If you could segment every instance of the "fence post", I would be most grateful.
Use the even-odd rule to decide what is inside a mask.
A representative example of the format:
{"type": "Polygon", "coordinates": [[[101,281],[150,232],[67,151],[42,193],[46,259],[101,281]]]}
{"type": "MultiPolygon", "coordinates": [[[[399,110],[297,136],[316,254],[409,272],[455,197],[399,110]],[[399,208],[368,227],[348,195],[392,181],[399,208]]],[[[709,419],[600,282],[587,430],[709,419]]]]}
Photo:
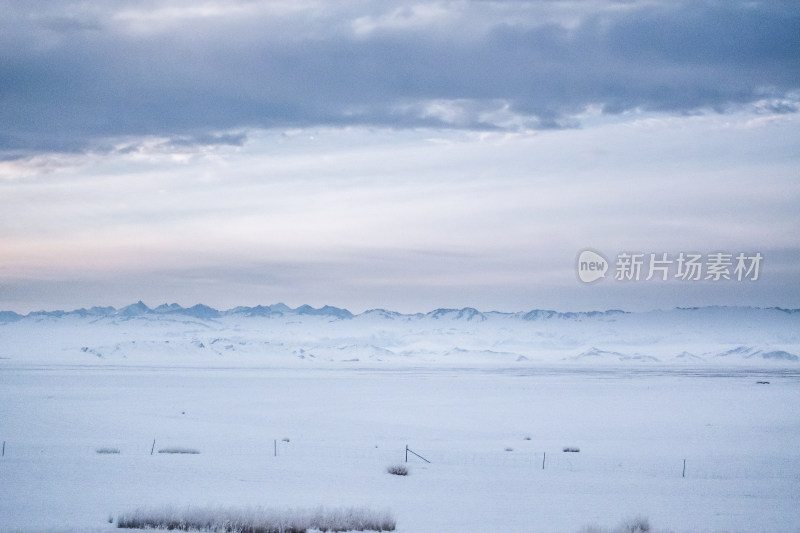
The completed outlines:
{"type": "Polygon", "coordinates": [[[683,463],[683,467],[682,478],[685,478],[686,464],[686,459],[684,459],[683,463]]]}
{"type": "Polygon", "coordinates": [[[545,468],[546,452],[543,452],[542,470],[546,469],[545,468]]]}
{"type": "Polygon", "coordinates": [[[405,461],[407,464],[408,460],[408,445],[406,445],[405,448],[405,461]]]}
{"type": "Polygon", "coordinates": [[[6,441],[3,441],[2,446],[2,457],[4,457],[4,456],[6,441]]]}
{"type": "Polygon", "coordinates": [[[274,442],[274,457],[277,457],[277,439],[275,439],[274,442]]]}
{"type": "Polygon", "coordinates": [[[153,455],[156,441],[154,438],[151,449],[151,456],[153,455]]]}

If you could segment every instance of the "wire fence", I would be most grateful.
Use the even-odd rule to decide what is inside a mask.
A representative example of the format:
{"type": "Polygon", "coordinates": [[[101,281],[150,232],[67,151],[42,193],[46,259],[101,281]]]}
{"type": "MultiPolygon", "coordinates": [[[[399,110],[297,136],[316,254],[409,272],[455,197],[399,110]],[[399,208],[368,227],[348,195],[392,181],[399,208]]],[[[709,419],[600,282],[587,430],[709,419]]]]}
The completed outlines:
{"type": "Polygon", "coordinates": [[[663,451],[631,450],[616,451],[584,449],[569,451],[562,449],[535,450],[533,444],[527,448],[470,449],[461,443],[435,442],[366,444],[355,442],[323,442],[282,439],[262,440],[217,440],[206,442],[188,442],[156,439],[146,440],[125,440],[99,443],[46,441],[37,443],[6,441],[2,442],[0,461],[35,460],[109,460],[119,456],[141,459],[154,456],[192,456],[194,461],[218,461],[223,458],[250,463],[295,463],[312,461],[342,465],[373,465],[381,468],[404,462],[432,469],[470,468],[474,467],[523,470],[534,474],[539,471],[551,473],[588,473],[620,476],[633,475],[657,477],[709,479],[790,478],[800,482],[800,451],[768,454],[720,453],[711,450],[701,454],[685,455],[663,451]]]}

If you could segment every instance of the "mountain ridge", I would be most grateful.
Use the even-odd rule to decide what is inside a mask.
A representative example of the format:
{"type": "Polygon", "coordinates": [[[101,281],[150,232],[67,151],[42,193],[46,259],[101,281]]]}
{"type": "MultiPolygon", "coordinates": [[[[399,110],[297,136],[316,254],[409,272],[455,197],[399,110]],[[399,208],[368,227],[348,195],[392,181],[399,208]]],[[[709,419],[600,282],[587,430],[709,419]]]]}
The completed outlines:
{"type": "Polygon", "coordinates": [[[677,307],[668,310],[630,311],[615,309],[584,311],[567,311],[563,312],[547,309],[534,309],[527,311],[508,312],[498,311],[481,311],[473,307],[455,308],[439,308],[423,313],[403,313],[381,308],[371,309],[355,314],[345,308],[327,305],[317,308],[307,304],[293,308],[283,303],[278,303],[269,305],[239,306],[225,310],[221,310],[199,303],[190,307],[184,307],[176,303],[164,303],[152,308],[140,301],[120,308],[109,306],[94,306],[88,309],[80,308],[71,311],[57,310],[41,310],[22,314],[12,311],[0,311],[0,322],[14,322],[28,318],[60,318],[70,316],[101,318],[130,318],[146,316],[173,315],[180,315],[209,320],[230,316],[257,317],[279,317],[289,315],[305,315],[327,317],[340,320],[347,320],[360,317],[376,317],[388,320],[430,318],[435,320],[446,319],[469,321],[485,321],[489,317],[515,318],[527,321],[537,321],[557,319],[564,320],[580,320],[585,318],[612,317],[616,315],[655,313],[706,311],[719,310],[747,310],[774,311],[790,314],[800,314],[800,309],[791,309],[776,307],[728,306],[677,307]]]}

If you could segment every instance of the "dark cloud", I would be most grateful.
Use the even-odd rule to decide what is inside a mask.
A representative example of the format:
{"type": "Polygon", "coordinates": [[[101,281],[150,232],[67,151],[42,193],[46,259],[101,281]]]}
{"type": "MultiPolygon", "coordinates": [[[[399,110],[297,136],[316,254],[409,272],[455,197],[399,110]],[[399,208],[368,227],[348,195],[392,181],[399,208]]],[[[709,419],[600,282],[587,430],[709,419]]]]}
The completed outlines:
{"type": "MultiPolygon", "coordinates": [[[[665,2],[594,10],[573,24],[539,23],[519,4],[519,20],[510,25],[507,16],[488,21],[471,12],[473,4],[442,4],[459,12],[460,26],[379,26],[361,35],[351,29],[357,13],[323,9],[323,15],[297,14],[285,17],[259,10],[241,17],[208,16],[168,22],[157,20],[127,27],[119,13],[83,12],[70,2],[0,2],[7,15],[0,32],[0,150],[8,154],[42,150],[77,151],[112,137],[155,135],[174,138],[176,143],[241,143],[244,138],[219,132],[260,128],[323,125],[378,125],[399,128],[420,126],[476,129],[574,127],[577,115],[593,104],[612,114],[635,108],[680,113],[709,109],[719,111],[771,97],[775,112],[797,112],[796,95],[800,85],[800,5],[794,2],[665,2]]],[[[505,3],[505,16],[515,4],[505,3]]]]}

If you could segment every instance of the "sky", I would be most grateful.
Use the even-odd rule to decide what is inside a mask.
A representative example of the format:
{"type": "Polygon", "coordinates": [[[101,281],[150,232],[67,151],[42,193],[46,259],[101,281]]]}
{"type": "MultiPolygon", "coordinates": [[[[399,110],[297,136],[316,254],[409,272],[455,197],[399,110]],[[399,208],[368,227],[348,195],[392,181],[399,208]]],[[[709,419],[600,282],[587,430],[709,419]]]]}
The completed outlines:
{"type": "Polygon", "coordinates": [[[93,2],[0,0],[0,309],[23,312],[133,303],[204,303],[218,308],[275,303],[418,312],[443,307],[474,307],[485,311],[647,309],[717,305],[800,307],[800,6],[795,1],[475,0],[417,2],[282,0],[93,2]],[[589,248],[606,262],[606,276],[588,284],[581,280],[579,254],[589,248]],[[700,256],[701,279],[682,279],[679,258],[700,256]],[[643,260],[639,280],[623,267],[626,255],[643,260]]]}

